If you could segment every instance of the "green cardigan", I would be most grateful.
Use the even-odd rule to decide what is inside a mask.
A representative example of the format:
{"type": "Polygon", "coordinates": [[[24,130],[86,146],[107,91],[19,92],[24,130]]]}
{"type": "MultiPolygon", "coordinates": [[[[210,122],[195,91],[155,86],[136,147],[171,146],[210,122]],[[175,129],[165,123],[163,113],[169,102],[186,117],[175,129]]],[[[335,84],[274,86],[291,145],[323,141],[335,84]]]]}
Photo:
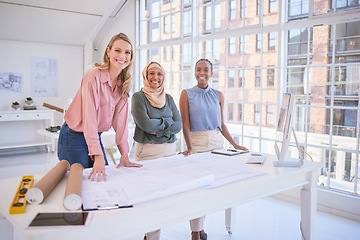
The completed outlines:
{"type": "Polygon", "coordinates": [[[131,113],[136,124],[134,136],[134,141],[141,143],[146,143],[153,142],[151,143],[161,144],[166,142],[171,143],[175,142],[176,138],[175,134],[181,130],[182,126],[182,122],[181,117],[173,99],[169,94],[166,94],[166,102],[164,107],[160,108],[153,107],[148,100],[142,90],[133,94],[132,98],[131,107],[131,113]],[[151,133],[156,133],[156,135],[150,134],[151,133]]]}

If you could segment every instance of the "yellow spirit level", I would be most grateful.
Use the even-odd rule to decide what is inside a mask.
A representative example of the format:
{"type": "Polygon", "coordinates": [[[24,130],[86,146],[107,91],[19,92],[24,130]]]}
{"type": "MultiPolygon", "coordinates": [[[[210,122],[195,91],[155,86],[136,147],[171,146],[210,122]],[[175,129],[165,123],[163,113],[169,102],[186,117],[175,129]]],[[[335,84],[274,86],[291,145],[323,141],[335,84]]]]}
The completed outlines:
{"type": "Polygon", "coordinates": [[[9,212],[11,214],[15,214],[24,213],[25,209],[26,201],[26,194],[27,192],[30,188],[33,182],[33,176],[23,176],[23,177],[16,193],[12,203],[10,207],[9,212]]]}

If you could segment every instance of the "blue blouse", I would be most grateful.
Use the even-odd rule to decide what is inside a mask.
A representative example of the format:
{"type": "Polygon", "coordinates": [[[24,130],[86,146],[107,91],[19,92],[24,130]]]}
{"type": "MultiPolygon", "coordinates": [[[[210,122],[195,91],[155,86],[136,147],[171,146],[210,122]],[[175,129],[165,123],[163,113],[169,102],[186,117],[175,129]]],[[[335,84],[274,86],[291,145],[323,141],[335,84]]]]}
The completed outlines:
{"type": "Polygon", "coordinates": [[[188,98],[189,109],[190,131],[193,132],[201,131],[214,130],[219,129],[221,132],[221,113],[219,97],[219,92],[216,90],[208,86],[206,89],[199,88],[198,86],[193,86],[195,87],[186,90],[188,98]]]}

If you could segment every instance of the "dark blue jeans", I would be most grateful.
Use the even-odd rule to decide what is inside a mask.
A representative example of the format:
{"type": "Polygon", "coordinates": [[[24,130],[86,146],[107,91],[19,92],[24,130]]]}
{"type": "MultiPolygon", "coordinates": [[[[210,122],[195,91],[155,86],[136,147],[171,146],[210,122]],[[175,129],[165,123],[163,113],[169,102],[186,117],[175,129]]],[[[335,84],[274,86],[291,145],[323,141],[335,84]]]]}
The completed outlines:
{"type": "MultiPolygon", "coordinates": [[[[59,160],[67,160],[71,165],[75,163],[79,163],[85,168],[92,168],[94,163],[91,159],[89,155],[88,148],[83,132],[77,132],[69,128],[66,121],[61,128],[58,143],[58,156],[59,160]]],[[[103,145],[101,139],[101,133],[99,133],[99,139],[100,143],[104,156],[105,160],[105,164],[108,165],[108,163],[103,145]]]]}

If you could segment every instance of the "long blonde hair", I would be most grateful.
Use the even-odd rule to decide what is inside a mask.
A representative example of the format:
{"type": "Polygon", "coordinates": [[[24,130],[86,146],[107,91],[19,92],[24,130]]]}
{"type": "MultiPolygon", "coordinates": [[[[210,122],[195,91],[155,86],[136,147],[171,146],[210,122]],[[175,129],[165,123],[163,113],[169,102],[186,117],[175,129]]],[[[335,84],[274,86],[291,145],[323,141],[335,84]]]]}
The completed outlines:
{"type": "Polygon", "coordinates": [[[127,35],[123,33],[120,33],[112,37],[105,50],[103,57],[103,64],[96,64],[94,65],[100,68],[98,69],[108,69],[110,66],[110,60],[107,53],[107,49],[112,49],[113,45],[116,40],[123,40],[127,42],[131,45],[131,56],[129,65],[120,72],[119,76],[118,76],[122,83],[119,89],[119,92],[122,97],[126,99],[129,98],[129,92],[131,91],[132,79],[131,72],[130,72],[133,62],[133,46],[130,40],[127,35]]]}

